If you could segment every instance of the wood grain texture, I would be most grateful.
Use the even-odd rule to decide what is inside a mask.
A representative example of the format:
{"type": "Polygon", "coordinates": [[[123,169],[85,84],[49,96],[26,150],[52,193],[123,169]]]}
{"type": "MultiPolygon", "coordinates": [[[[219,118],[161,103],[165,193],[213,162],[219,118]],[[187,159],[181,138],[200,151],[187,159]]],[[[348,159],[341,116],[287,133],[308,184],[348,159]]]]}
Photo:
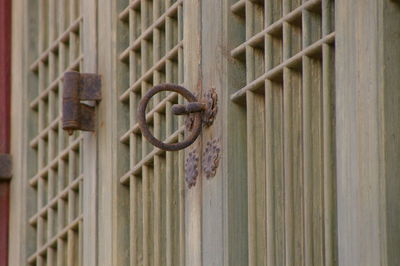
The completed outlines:
{"type": "Polygon", "coordinates": [[[229,0],[225,0],[222,7],[223,17],[223,28],[222,32],[223,38],[223,46],[216,48],[222,55],[222,67],[220,71],[221,79],[219,114],[221,118],[222,128],[222,158],[220,164],[222,175],[215,178],[222,178],[223,186],[223,210],[224,250],[223,265],[227,266],[244,265],[248,264],[248,237],[247,239],[248,227],[247,213],[248,205],[246,200],[248,190],[246,176],[247,172],[246,149],[247,151],[246,142],[247,138],[246,131],[246,111],[239,105],[229,100],[230,96],[233,92],[238,90],[246,81],[246,75],[242,64],[238,60],[233,60],[230,56],[230,51],[239,44],[244,36],[243,31],[243,27],[241,19],[230,12],[230,7],[235,1],[229,0]]]}
{"type": "Polygon", "coordinates": [[[37,47],[35,43],[29,41],[28,35],[29,31],[29,19],[28,12],[29,8],[34,8],[34,3],[32,6],[28,5],[28,1],[22,0],[13,1],[12,10],[12,41],[13,47],[11,52],[12,68],[12,73],[20,73],[12,75],[11,82],[11,87],[12,91],[11,98],[11,111],[13,115],[11,123],[11,135],[12,135],[10,151],[14,158],[14,177],[11,182],[10,201],[10,235],[12,235],[9,242],[10,247],[9,260],[9,265],[25,265],[27,256],[33,251],[30,247],[32,244],[33,231],[25,225],[28,218],[27,209],[32,208],[33,195],[26,192],[28,188],[29,173],[27,173],[26,164],[33,165],[26,160],[28,141],[27,123],[25,123],[29,109],[27,105],[21,105],[21,102],[28,102],[29,95],[25,91],[27,83],[27,79],[26,74],[28,70],[27,64],[28,58],[26,52],[29,48],[33,48],[37,47]],[[21,243],[26,243],[26,245],[21,245],[21,243]]]}
{"type": "MultiPolygon", "coordinates": [[[[83,183],[83,214],[84,218],[83,229],[83,244],[84,254],[82,263],[86,266],[93,266],[98,265],[98,210],[97,212],[98,204],[98,154],[97,150],[98,144],[97,134],[94,132],[83,132],[83,151],[83,174],[85,177],[83,183]]],[[[98,4],[97,0],[80,1],[80,6],[76,8],[81,10],[83,18],[82,48],[82,52],[85,58],[82,69],[83,73],[97,73],[98,69],[98,43],[97,39],[98,29],[97,18],[98,4]]],[[[96,104],[92,102],[91,105],[96,104]]]]}
{"type": "Polygon", "coordinates": [[[128,233],[129,229],[127,219],[122,219],[130,215],[121,215],[121,213],[127,214],[129,197],[126,187],[122,186],[119,181],[117,169],[117,159],[119,154],[118,129],[117,131],[118,120],[117,115],[118,93],[117,86],[120,84],[116,76],[116,65],[118,58],[116,39],[117,30],[116,27],[118,21],[116,5],[116,1],[97,0],[98,2],[96,18],[102,18],[97,20],[97,37],[99,41],[97,45],[97,59],[98,63],[96,72],[102,76],[102,100],[99,104],[96,110],[98,128],[96,134],[98,145],[97,149],[98,165],[98,172],[97,176],[98,184],[98,217],[102,217],[98,221],[98,234],[97,238],[98,244],[98,265],[127,265],[126,249],[121,249],[120,246],[125,246],[127,242],[122,236],[129,237],[128,233]]]}
{"type": "MultiPolygon", "coordinates": [[[[202,52],[201,43],[202,39],[201,20],[202,1],[192,0],[185,0],[184,19],[184,45],[185,49],[184,66],[184,76],[186,88],[201,95],[202,91],[201,68],[202,61],[202,52]]],[[[199,266],[203,265],[203,261],[202,233],[203,229],[202,222],[202,189],[201,167],[199,167],[199,176],[198,174],[196,185],[190,189],[185,188],[185,265],[195,266],[199,266]]],[[[201,158],[201,143],[198,139],[189,149],[197,148],[198,157],[201,158]]]]}
{"type": "Polygon", "coordinates": [[[337,143],[337,181],[339,265],[395,265],[399,263],[399,253],[393,250],[398,249],[399,235],[398,193],[393,192],[399,190],[398,175],[399,171],[398,154],[399,128],[397,121],[399,92],[398,87],[399,37],[400,10],[398,4],[390,1],[364,1],[361,7],[359,1],[348,2],[339,0],[337,4],[336,25],[337,31],[336,62],[338,66],[336,75],[337,91],[336,95],[337,143]],[[365,17],[366,12],[371,15],[365,17]]]}
{"type": "MultiPolygon", "coordinates": [[[[220,108],[225,99],[223,95],[225,88],[222,83],[225,73],[222,69],[224,57],[221,51],[225,45],[223,41],[222,15],[224,11],[222,1],[217,2],[212,0],[201,0],[201,67],[202,91],[203,95],[213,87],[218,95],[218,113],[211,127],[203,127],[201,138],[201,156],[204,156],[207,143],[217,139],[221,150],[219,156],[223,156],[224,152],[223,143],[226,134],[223,130],[225,113],[220,108]]],[[[201,241],[202,249],[202,265],[223,265],[224,263],[224,226],[224,216],[226,211],[223,207],[225,174],[224,169],[220,161],[219,166],[214,177],[207,179],[206,175],[203,171],[199,177],[202,181],[202,237],[201,241]]],[[[204,169],[203,157],[200,161],[200,166],[204,169]]]]}

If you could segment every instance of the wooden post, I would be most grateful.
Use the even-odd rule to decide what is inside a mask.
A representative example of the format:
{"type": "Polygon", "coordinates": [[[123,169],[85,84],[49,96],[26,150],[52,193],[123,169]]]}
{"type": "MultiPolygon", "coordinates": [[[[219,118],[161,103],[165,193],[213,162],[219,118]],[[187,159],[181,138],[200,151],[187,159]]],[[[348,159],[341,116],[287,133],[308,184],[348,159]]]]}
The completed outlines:
{"type": "Polygon", "coordinates": [[[400,171],[400,92],[398,79],[400,75],[400,5],[394,1],[359,0],[355,1],[339,0],[336,4],[336,24],[337,40],[336,44],[337,88],[336,98],[337,140],[337,181],[339,266],[360,265],[400,265],[400,256],[398,250],[400,246],[400,181],[399,177],[400,171]]]}

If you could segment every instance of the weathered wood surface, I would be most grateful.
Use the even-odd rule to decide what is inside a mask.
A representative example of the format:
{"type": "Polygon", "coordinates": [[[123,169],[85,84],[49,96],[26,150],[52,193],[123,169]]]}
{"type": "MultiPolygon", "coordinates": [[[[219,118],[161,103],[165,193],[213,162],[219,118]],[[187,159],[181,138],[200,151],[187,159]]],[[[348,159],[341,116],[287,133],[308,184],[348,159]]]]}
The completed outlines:
{"type": "Polygon", "coordinates": [[[343,266],[358,265],[398,265],[400,261],[399,245],[400,241],[399,175],[400,171],[399,156],[399,143],[400,139],[399,108],[400,91],[398,85],[400,54],[400,5],[393,1],[353,1],[337,0],[336,26],[337,30],[336,57],[337,72],[336,76],[337,88],[336,98],[337,172],[338,231],[339,265],[343,266]]]}
{"type": "MultiPolygon", "coordinates": [[[[185,86],[193,92],[201,95],[202,89],[201,76],[202,56],[201,43],[202,39],[201,24],[201,15],[202,1],[192,0],[185,0],[184,17],[184,41],[185,53],[184,66],[185,86]]],[[[198,174],[196,185],[190,189],[185,188],[185,261],[185,265],[196,266],[203,266],[202,239],[203,226],[202,219],[202,185],[203,181],[201,177],[201,168],[199,165],[199,176],[198,174]]],[[[197,149],[197,154],[201,162],[201,152],[202,144],[199,139],[187,150],[197,149]]]]}
{"type": "MultiPolygon", "coordinates": [[[[83,265],[88,266],[98,266],[98,237],[99,233],[98,228],[98,204],[99,198],[98,175],[98,164],[101,163],[98,159],[98,138],[96,132],[83,132],[84,141],[83,142],[83,173],[84,177],[83,186],[83,248],[83,265]]],[[[86,0],[80,2],[80,7],[83,18],[82,47],[84,58],[82,73],[98,73],[98,30],[97,26],[98,16],[98,0],[86,0]]],[[[93,105],[96,103],[89,103],[93,105]]]]}

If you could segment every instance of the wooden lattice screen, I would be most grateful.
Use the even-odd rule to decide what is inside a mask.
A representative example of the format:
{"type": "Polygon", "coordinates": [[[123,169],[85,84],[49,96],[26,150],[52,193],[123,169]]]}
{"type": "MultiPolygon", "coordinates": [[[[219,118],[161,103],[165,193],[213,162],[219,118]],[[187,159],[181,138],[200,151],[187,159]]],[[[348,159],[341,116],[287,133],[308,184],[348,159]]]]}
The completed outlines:
{"type": "Polygon", "coordinates": [[[83,251],[83,244],[82,229],[83,225],[82,202],[82,187],[83,181],[81,157],[82,145],[82,138],[79,133],[69,136],[62,130],[61,115],[62,77],[65,71],[70,70],[80,71],[83,58],[81,50],[80,34],[82,30],[82,19],[79,0],[36,0],[29,3],[30,7],[29,13],[31,24],[30,42],[32,46],[28,55],[32,63],[30,76],[29,89],[31,113],[29,111],[29,135],[31,139],[30,145],[34,151],[28,159],[28,173],[32,176],[29,181],[33,189],[34,207],[28,210],[29,222],[35,232],[31,235],[35,240],[29,239],[27,250],[33,252],[28,259],[29,265],[82,265],[83,251]]]}
{"type": "MultiPolygon", "coordinates": [[[[120,0],[119,5],[121,11],[119,15],[120,23],[118,35],[119,41],[122,45],[120,55],[119,80],[123,82],[120,99],[124,107],[120,115],[125,118],[125,123],[120,124],[124,132],[121,140],[126,150],[125,156],[119,160],[130,158],[129,164],[122,171],[121,183],[129,187],[130,200],[128,216],[130,237],[126,247],[129,248],[130,265],[178,265],[184,265],[184,206],[183,195],[184,191],[183,152],[164,152],[150,145],[141,135],[136,119],[136,111],[138,103],[144,93],[153,86],[162,83],[183,84],[183,0],[136,0],[132,1],[120,0]]],[[[167,142],[174,142],[183,137],[183,122],[172,115],[171,106],[181,100],[176,93],[161,93],[153,98],[153,103],[149,106],[147,118],[156,137],[167,142]]]]}
{"type": "Polygon", "coordinates": [[[336,265],[335,215],[334,146],[334,79],[335,75],[334,54],[335,35],[334,30],[334,0],[242,0],[232,1],[231,10],[240,21],[236,26],[235,34],[242,30],[243,40],[230,54],[243,65],[243,87],[230,96],[232,100],[245,106],[247,115],[247,163],[248,205],[248,239],[249,265],[336,265]]]}

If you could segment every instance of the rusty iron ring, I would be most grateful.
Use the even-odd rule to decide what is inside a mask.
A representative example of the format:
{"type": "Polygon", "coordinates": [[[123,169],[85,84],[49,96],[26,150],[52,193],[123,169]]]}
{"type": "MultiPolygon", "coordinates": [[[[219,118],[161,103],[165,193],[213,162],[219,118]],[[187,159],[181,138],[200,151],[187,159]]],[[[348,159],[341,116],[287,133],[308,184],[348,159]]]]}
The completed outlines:
{"type": "Polygon", "coordinates": [[[192,144],[197,139],[201,132],[202,127],[202,123],[201,112],[194,113],[194,121],[193,128],[190,135],[186,139],[181,142],[168,144],[161,141],[154,137],[150,131],[147,125],[146,120],[146,115],[145,111],[150,99],[156,94],[162,91],[170,91],[175,92],[182,95],[188,102],[197,102],[196,98],[190,91],[183,87],[178,85],[172,84],[161,84],[152,88],[144,95],[139,104],[137,117],[139,125],[143,135],[150,143],[159,148],[163,150],[170,151],[177,151],[185,148],[192,144]]]}

